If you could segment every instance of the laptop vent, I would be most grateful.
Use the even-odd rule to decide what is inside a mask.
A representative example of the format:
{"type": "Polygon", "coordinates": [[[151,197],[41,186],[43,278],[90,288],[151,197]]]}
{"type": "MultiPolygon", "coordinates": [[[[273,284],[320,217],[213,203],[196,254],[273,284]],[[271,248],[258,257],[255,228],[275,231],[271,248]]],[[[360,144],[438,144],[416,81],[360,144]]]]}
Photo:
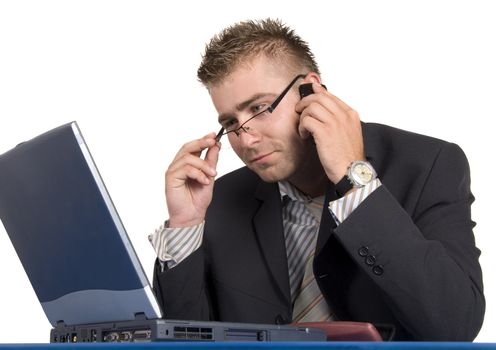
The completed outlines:
{"type": "Polygon", "coordinates": [[[213,340],[213,329],[208,327],[191,327],[175,326],[173,331],[175,339],[194,340],[213,340]]]}

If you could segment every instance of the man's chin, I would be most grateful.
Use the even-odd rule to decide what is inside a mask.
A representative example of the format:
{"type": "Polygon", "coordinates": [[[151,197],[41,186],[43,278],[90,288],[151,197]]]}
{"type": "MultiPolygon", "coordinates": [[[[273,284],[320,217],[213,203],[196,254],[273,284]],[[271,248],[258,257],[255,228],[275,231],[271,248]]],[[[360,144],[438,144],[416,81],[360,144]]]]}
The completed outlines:
{"type": "Polygon", "coordinates": [[[265,182],[269,183],[273,183],[287,179],[289,175],[282,171],[276,166],[271,166],[266,168],[260,169],[261,168],[248,167],[253,171],[265,182]]]}

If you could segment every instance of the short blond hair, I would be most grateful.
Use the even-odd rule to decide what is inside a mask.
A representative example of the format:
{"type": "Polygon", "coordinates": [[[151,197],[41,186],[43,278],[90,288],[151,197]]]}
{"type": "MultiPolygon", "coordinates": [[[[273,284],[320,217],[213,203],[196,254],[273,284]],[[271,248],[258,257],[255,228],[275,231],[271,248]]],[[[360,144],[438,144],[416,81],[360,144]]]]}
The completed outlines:
{"type": "Polygon", "coordinates": [[[199,81],[207,87],[219,83],[239,66],[262,54],[269,58],[283,62],[301,73],[315,72],[320,75],[318,66],[308,44],[299,37],[294,31],[279,20],[264,19],[256,21],[243,21],[226,28],[212,38],[206,46],[197,74],[199,81]],[[301,72],[302,68],[307,72],[301,72]]]}

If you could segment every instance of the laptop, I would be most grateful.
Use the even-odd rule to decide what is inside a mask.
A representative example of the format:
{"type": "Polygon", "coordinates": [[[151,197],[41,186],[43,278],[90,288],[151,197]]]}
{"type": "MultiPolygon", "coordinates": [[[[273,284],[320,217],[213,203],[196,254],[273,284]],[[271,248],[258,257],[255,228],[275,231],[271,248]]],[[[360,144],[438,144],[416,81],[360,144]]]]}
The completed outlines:
{"type": "Polygon", "coordinates": [[[76,122],[71,122],[49,131],[17,146],[0,156],[0,217],[47,317],[53,328],[50,333],[50,342],[121,342],[183,340],[208,341],[324,341],[327,337],[322,329],[301,326],[172,320],[165,319],[142,267],[76,122]]]}

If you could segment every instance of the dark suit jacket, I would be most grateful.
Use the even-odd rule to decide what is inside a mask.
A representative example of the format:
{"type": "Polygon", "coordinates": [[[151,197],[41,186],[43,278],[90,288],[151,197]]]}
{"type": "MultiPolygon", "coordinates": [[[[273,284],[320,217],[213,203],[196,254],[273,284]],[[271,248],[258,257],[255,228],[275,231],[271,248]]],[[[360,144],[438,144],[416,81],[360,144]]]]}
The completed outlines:
{"type": "MultiPolygon", "coordinates": [[[[478,259],[480,251],[475,247],[470,208],[473,198],[470,189],[469,165],[461,149],[454,144],[381,125],[363,123],[363,130],[366,156],[376,170],[383,185],[375,191],[337,228],[326,206],[322,216],[314,262],[314,273],[323,295],[340,320],[364,321],[379,324],[390,324],[396,327],[395,339],[428,340],[473,340],[481,326],[485,308],[481,271],[478,259]]],[[[213,200],[208,210],[202,246],[177,266],[162,273],[157,266],[154,278],[154,288],[167,318],[272,323],[290,323],[292,311],[281,210],[281,201],[277,184],[265,183],[248,168],[241,168],[217,180],[215,185],[213,200]]],[[[336,199],[333,186],[330,182],[325,201],[336,199]]]]}

